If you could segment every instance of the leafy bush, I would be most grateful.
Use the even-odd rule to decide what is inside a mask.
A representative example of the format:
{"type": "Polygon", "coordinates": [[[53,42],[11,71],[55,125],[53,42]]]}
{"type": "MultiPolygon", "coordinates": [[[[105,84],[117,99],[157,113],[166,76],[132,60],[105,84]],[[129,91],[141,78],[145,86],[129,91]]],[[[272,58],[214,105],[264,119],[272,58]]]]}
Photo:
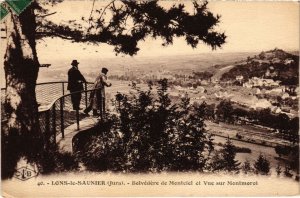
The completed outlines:
{"type": "Polygon", "coordinates": [[[45,174],[47,174],[55,172],[62,172],[66,171],[77,170],[78,168],[78,162],[74,156],[70,153],[60,153],[57,148],[54,150],[43,152],[43,153],[41,158],[37,160],[40,173],[45,174]]]}
{"type": "Polygon", "coordinates": [[[82,156],[82,160],[91,170],[117,170],[115,171],[145,172],[149,171],[154,172],[166,170],[175,171],[203,170],[209,155],[213,149],[212,138],[205,130],[204,119],[205,105],[194,106],[190,104],[190,100],[187,96],[181,99],[180,104],[172,104],[167,92],[168,86],[166,79],[158,81],[157,92],[153,93],[152,83],[148,83],[148,89],[144,91],[133,84],[133,89],[130,94],[118,94],[115,101],[117,114],[109,117],[107,126],[104,130],[103,127],[98,128],[85,150],[78,155],[82,156]]]}
{"type": "MultiPolygon", "coordinates": [[[[244,147],[240,147],[233,145],[234,152],[237,153],[251,153],[252,152],[250,148],[244,147]]],[[[226,145],[227,144],[223,144],[219,142],[219,143],[216,145],[225,147],[226,145]]]]}
{"type": "Polygon", "coordinates": [[[275,151],[279,156],[281,159],[282,155],[286,155],[285,156],[289,154],[291,151],[291,147],[287,146],[282,146],[279,145],[275,146],[275,151]]]}
{"type": "Polygon", "coordinates": [[[291,177],[294,175],[289,171],[291,171],[290,167],[286,165],[284,171],[284,175],[287,177],[291,177]]]}
{"type": "Polygon", "coordinates": [[[238,133],[237,132],[236,137],[236,138],[240,140],[244,137],[238,133]]]}
{"type": "Polygon", "coordinates": [[[234,119],[233,120],[234,110],[231,101],[227,100],[222,100],[216,108],[216,115],[219,121],[225,121],[223,122],[233,123],[234,119]]]}
{"type": "Polygon", "coordinates": [[[247,160],[242,164],[242,168],[241,166],[243,172],[246,174],[252,173],[253,172],[253,168],[252,168],[249,160],[247,160]]]}
{"type": "Polygon", "coordinates": [[[22,159],[29,164],[36,165],[40,174],[47,174],[53,172],[59,172],[72,170],[76,170],[78,167],[78,163],[76,159],[69,153],[60,153],[57,146],[53,144],[50,145],[48,142],[44,142],[43,136],[29,134],[28,136],[25,135],[21,136],[17,134],[8,134],[2,133],[1,136],[1,175],[2,179],[12,178],[15,172],[16,172],[17,164],[22,159]],[[35,145],[31,147],[28,147],[28,143],[29,144],[35,145]]]}
{"type": "Polygon", "coordinates": [[[235,152],[238,153],[251,153],[252,152],[250,148],[243,147],[239,147],[235,146],[235,152]]]}
{"type": "Polygon", "coordinates": [[[281,167],[278,163],[276,169],[277,176],[281,176],[279,175],[283,172],[282,171],[281,167]]]}

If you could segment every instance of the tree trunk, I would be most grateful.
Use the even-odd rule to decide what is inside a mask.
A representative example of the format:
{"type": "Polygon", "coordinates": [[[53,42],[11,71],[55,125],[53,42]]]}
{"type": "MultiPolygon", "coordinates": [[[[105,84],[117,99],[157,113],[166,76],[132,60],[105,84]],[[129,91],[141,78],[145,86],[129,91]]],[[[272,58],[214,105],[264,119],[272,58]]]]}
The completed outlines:
{"type": "Polygon", "coordinates": [[[36,99],[35,88],[37,78],[39,69],[39,64],[36,51],[35,32],[36,24],[34,10],[34,4],[31,4],[23,13],[18,16],[11,11],[5,19],[7,40],[6,41],[6,50],[4,58],[4,65],[6,84],[6,89],[4,107],[5,115],[2,119],[2,178],[10,177],[14,174],[17,162],[21,157],[25,157],[29,163],[38,159],[38,153],[41,149],[42,142],[40,138],[38,116],[38,108],[36,99]]]}
{"type": "Polygon", "coordinates": [[[35,92],[35,86],[39,69],[39,64],[36,51],[35,32],[36,25],[33,5],[30,5],[19,17],[11,12],[6,18],[7,38],[7,46],[4,60],[4,64],[6,84],[5,111],[8,117],[7,128],[8,126],[8,132],[16,131],[18,135],[22,135],[36,133],[38,132],[38,116],[37,118],[38,109],[35,92]]]}

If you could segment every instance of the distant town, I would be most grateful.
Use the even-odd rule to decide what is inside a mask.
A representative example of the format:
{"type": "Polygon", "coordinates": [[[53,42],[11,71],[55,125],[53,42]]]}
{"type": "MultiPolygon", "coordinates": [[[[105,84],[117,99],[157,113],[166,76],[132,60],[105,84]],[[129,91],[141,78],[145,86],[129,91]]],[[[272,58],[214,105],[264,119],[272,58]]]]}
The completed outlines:
{"type": "Polygon", "coordinates": [[[170,95],[174,100],[178,99],[186,94],[190,96],[192,102],[200,103],[204,101],[209,104],[215,104],[219,101],[225,99],[230,101],[234,104],[243,107],[254,110],[266,109],[269,108],[273,114],[283,113],[287,115],[291,118],[298,116],[298,100],[299,96],[298,77],[298,71],[299,57],[288,53],[278,49],[263,52],[253,57],[249,57],[244,60],[239,61],[232,65],[215,65],[216,71],[210,72],[208,68],[207,71],[199,72],[191,71],[191,73],[176,71],[169,71],[162,68],[157,71],[150,71],[150,72],[138,70],[130,71],[125,71],[123,75],[110,75],[111,80],[133,81],[138,84],[144,84],[150,81],[166,78],[170,85],[170,95]],[[251,75],[248,70],[255,67],[259,67],[251,75]]]}

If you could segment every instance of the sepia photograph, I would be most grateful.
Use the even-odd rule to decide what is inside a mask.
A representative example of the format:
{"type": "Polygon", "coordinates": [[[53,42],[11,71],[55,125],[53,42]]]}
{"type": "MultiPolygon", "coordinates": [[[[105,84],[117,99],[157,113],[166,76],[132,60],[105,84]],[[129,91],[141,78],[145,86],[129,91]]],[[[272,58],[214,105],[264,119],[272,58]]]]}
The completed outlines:
{"type": "Polygon", "coordinates": [[[1,0],[0,31],[1,139],[1,193],[3,197],[75,197],[182,196],[299,196],[299,53],[300,9],[298,1],[217,1],[166,0],[1,0]]]}

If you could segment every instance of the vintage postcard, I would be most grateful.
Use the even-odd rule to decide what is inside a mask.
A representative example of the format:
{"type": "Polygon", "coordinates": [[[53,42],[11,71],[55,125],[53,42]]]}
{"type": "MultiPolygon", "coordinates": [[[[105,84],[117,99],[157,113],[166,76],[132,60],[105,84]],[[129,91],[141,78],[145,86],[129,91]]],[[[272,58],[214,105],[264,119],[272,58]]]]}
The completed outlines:
{"type": "Polygon", "coordinates": [[[299,1],[218,1],[160,0],[156,1],[94,0],[2,0],[0,10],[1,40],[1,54],[1,192],[3,197],[85,197],[200,196],[299,196],[299,1]]]}

